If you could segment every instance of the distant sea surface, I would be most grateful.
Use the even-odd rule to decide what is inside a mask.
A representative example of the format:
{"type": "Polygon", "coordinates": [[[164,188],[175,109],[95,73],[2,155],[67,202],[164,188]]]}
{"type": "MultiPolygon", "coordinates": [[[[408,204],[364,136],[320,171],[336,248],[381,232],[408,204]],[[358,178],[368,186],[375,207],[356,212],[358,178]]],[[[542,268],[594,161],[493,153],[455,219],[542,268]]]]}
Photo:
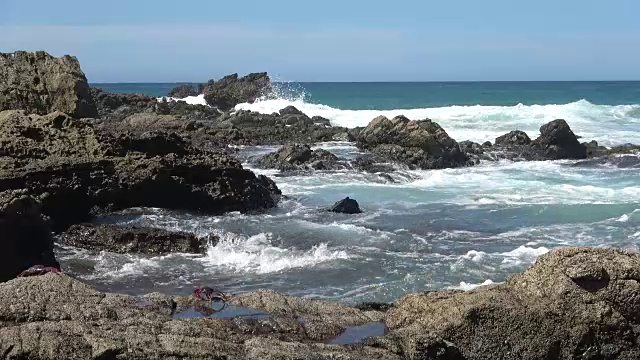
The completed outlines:
{"type": "MultiPolygon", "coordinates": [[[[317,172],[313,175],[282,176],[277,171],[252,169],[271,176],[289,198],[264,215],[203,216],[149,209],[106,218],[101,221],[138,224],[217,235],[222,239],[203,256],[175,254],[158,258],[106,253],[94,254],[71,248],[58,248],[58,255],[69,270],[102,288],[130,293],[161,292],[187,294],[197,285],[210,284],[231,292],[268,288],[294,294],[354,303],[362,301],[394,301],[407,292],[448,288],[468,289],[478,285],[504,281],[508,276],[531,265],[537,257],[558,246],[581,245],[637,249],[640,244],[640,168],[613,165],[573,166],[575,161],[517,162],[486,162],[474,167],[426,171],[399,171],[391,175],[393,180],[374,174],[355,172],[317,172]],[[323,209],[346,195],[358,200],[365,213],[357,215],[331,214],[323,209]]],[[[292,104],[310,116],[317,115],[330,119],[333,124],[347,127],[364,126],[376,116],[404,115],[412,119],[432,118],[457,140],[494,141],[497,136],[519,128],[535,139],[542,124],[563,117],[583,141],[595,140],[604,145],[640,143],[640,82],[457,82],[453,83],[277,83],[273,92],[253,104],[240,104],[236,108],[271,113],[292,104]]],[[[108,91],[163,96],[176,84],[92,84],[108,91]]],[[[351,160],[359,153],[351,143],[331,142],[316,145],[351,160]]],[[[243,148],[238,157],[251,169],[251,158],[277,149],[273,147],[243,148]]]]}

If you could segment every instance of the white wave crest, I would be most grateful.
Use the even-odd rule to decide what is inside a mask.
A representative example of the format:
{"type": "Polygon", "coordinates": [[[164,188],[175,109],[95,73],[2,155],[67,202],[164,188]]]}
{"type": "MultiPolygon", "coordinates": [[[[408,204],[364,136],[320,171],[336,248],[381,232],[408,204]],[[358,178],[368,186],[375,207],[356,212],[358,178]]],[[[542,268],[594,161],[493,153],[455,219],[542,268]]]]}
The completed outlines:
{"type": "Polygon", "coordinates": [[[165,96],[156,98],[159,102],[166,101],[170,102],[175,101],[183,101],[189,104],[194,105],[202,105],[209,106],[204,98],[204,94],[199,94],[201,95],[194,96],[190,96],[183,98],[177,98],[165,96]]]}
{"type": "Polygon", "coordinates": [[[566,104],[539,105],[489,106],[476,105],[472,106],[454,106],[431,108],[380,110],[344,110],[321,104],[306,103],[304,96],[285,98],[275,98],[270,96],[250,104],[244,103],[236,106],[236,110],[243,109],[268,114],[274,113],[289,105],[294,106],[309,116],[321,116],[329,119],[334,126],[354,127],[365,126],[376,116],[383,115],[390,118],[399,115],[403,115],[411,119],[419,119],[430,118],[444,127],[448,134],[457,140],[470,140],[478,142],[494,141],[496,137],[513,130],[521,130],[527,132],[530,137],[535,138],[539,133],[540,126],[552,120],[561,118],[567,120],[573,130],[585,140],[596,140],[604,145],[613,145],[625,142],[640,143],[640,133],[636,130],[640,122],[640,105],[598,105],[582,100],[566,104]]]}
{"type": "Polygon", "coordinates": [[[230,233],[223,233],[218,244],[209,248],[206,257],[200,259],[207,265],[213,267],[220,267],[239,272],[249,272],[261,274],[277,272],[293,268],[312,267],[324,262],[350,258],[345,251],[330,250],[326,243],[319,244],[306,251],[289,248],[285,249],[271,245],[271,235],[263,233],[246,238],[230,233]]]}

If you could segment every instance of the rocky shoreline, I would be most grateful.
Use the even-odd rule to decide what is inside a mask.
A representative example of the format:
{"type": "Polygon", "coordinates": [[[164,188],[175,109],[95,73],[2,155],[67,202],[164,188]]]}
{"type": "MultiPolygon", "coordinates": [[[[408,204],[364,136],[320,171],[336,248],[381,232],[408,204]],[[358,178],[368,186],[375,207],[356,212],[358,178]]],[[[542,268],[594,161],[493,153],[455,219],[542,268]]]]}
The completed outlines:
{"type": "MultiPolygon", "coordinates": [[[[449,291],[409,294],[392,304],[369,304],[358,307],[294,297],[267,291],[230,295],[228,306],[263,312],[263,317],[178,317],[188,309],[201,313],[207,304],[193,297],[172,298],[158,293],[137,297],[100,292],[60,272],[22,278],[17,276],[36,264],[60,269],[53,251],[54,241],[94,251],[154,254],[178,252],[201,253],[218,238],[155,229],[89,223],[97,216],[135,207],[153,207],[213,215],[263,212],[278,206],[282,194],[273,180],[243,168],[230,145],[278,145],[282,148],[253,161],[257,167],[300,173],[360,170],[384,175],[397,169],[437,169],[475,166],[482,161],[575,160],[574,167],[609,162],[622,166],[637,166],[639,158],[618,156],[637,152],[637,146],[601,147],[593,142],[581,144],[565,120],[558,119],[542,126],[536,140],[516,130],[485,144],[453,140],[440,125],[430,120],[376,117],[366,127],[351,129],[332,126],[328,119],[309,116],[290,106],[272,115],[233,110],[236,104],[254,101],[271,88],[268,74],[231,75],[196,87],[180,86],[169,93],[177,98],[202,93],[209,106],[170,101],[134,94],[112,94],[90,87],[75,57],[55,58],[44,52],[0,54],[0,230],[4,235],[4,248],[0,255],[0,359],[366,359],[640,359],[636,303],[640,296],[640,253],[590,248],[560,248],[540,257],[534,266],[498,285],[484,286],[469,292],[449,291]],[[310,149],[313,144],[327,141],[349,141],[366,154],[351,162],[322,149],[310,149]],[[347,345],[331,343],[340,335],[362,326],[384,326],[384,332],[347,345]]],[[[353,198],[335,204],[331,211],[351,213],[361,212],[353,198]]]]}

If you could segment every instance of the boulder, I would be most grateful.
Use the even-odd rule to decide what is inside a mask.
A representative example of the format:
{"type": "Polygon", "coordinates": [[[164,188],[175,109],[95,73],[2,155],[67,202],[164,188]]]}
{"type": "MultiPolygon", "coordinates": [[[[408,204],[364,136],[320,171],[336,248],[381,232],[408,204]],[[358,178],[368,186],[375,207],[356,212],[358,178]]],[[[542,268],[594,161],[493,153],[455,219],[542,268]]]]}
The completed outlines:
{"type": "Polygon", "coordinates": [[[403,163],[414,169],[432,169],[457,167],[470,165],[469,158],[460,148],[459,144],[453,139],[436,123],[428,119],[418,121],[410,120],[403,116],[398,116],[390,120],[383,116],[379,116],[370,122],[367,127],[357,132],[356,144],[361,149],[370,151],[391,160],[403,163]]]}
{"type": "Polygon", "coordinates": [[[218,240],[217,236],[211,236],[204,238],[199,238],[192,233],[129,225],[101,224],[75,224],[56,238],[58,242],[64,244],[90,250],[95,252],[106,251],[125,254],[141,253],[142,254],[163,255],[171,253],[190,253],[201,254],[205,253],[209,244],[215,245],[218,240]]]}
{"type": "Polygon", "coordinates": [[[565,120],[558,119],[541,126],[540,131],[540,135],[534,142],[534,146],[540,149],[546,159],[554,160],[561,159],[584,159],[587,155],[587,150],[585,145],[581,144],[575,134],[574,134],[565,120]]]}
{"type": "Polygon", "coordinates": [[[347,165],[343,163],[339,163],[338,159],[334,154],[322,149],[312,150],[308,144],[294,144],[284,146],[280,148],[275,152],[267,154],[256,160],[255,165],[262,168],[277,169],[281,171],[304,170],[329,170],[344,169],[347,165]]]}
{"type": "Polygon", "coordinates": [[[67,55],[60,57],[54,57],[43,51],[33,52],[17,51],[13,53],[0,53],[0,110],[24,110],[28,113],[43,115],[55,111],[63,112],[77,118],[86,117],[93,117],[97,116],[96,107],[90,93],[87,80],[76,57],[67,55]]]}
{"type": "Polygon", "coordinates": [[[284,108],[279,111],[279,115],[302,115],[306,116],[304,113],[293,106],[290,105],[284,108]]]}
{"type": "Polygon", "coordinates": [[[266,94],[271,88],[271,80],[265,71],[260,73],[251,73],[243,77],[238,78],[238,74],[228,75],[217,81],[211,80],[205,85],[203,90],[205,99],[208,104],[222,111],[227,111],[232,109],[237,105],[241,103],[252,103],[259,97],[266,94]]]}
{"type": "MultiPolygon", "coordinates": [[[[26,191],[20,190],[0,191],[0,231],[2,235],[0,257],[0,282],[4,282],[14,278],[23,271],[34,265],[41,265],[59,268],[60,264],[56,261],[53,251],[53,244],[48,219],[42,215],[40,201],[28,195],[26,191]]],[[[4,321],[0,316],[0,322],[4,321]]]]}
{"type": "Polygon", "coordinates": [[[191,96],[195,96],[199,95],[195,87],[191,84],[182,84],[175,87],[169,91],[168,95],[169,97],[178,98],[185,98],[191,96]]]}
{"type": "Polygon", "coordinates": [[[355,199],[351,199],[347,197],[335,203],[330,209],[331,212],[350,214],[355,214],[362,213],[358,203],[355,199]]]}
{"type": "Polygon", "coordinates": [[[403,355],[421,359],[424,353],[418,348],[419,340],[427,336],[442,339],[461,351],[464,359],[631,359],[640,358],[637,329],[640,325],[637,309],[640,303],[640,253],[613,249],[576,247],[556,249],[538,258],[535,264],[523,273],[514,275],[503,284],[484,286],[468,292],[456,291],[425,292],[407,295],[401,299],[387,312],[385,322],[391,331],[389,336],[399,339],[393,344],[382,346],[388,349],[403,349],[403,355]]]}
{"type": "Polygon", "coordinates": [[[516,130],[510,132],[495,139],[495,145],[503,145],[507,146],[512,145],[527,145],[531,144],[531,140],[527,134],[522,131],[516,130]]]}

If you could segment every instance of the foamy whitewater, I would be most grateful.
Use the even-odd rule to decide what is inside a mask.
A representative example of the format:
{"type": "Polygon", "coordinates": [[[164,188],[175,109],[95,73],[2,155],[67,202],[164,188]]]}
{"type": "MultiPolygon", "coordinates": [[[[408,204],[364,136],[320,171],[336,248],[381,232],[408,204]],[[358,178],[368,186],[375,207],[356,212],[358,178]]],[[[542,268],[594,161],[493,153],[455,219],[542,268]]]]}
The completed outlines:
{"type": "MultiPolygon", "coordinates": [[[[501,161],[469,168],[423,171],[401,171],[391,174],[393,181],[380,175],[355,172],[317,172],[313,175],[284,176],[273,170],[252,170],[272,177],[287,197],[277,208],[260,215],[198,216],[155,209],[132,209],[98,221],[136,224],[193,232],[199,235],[216,234],[221,238],[217,245],[211,245],[205,255],[174,254],[160,257],[147,257],[106,253],[96,254],[73,248],[56,248],[66,269],[103,289],[139,294],[154,291],[186,295],[197,285],[214,285],[232,293],[267,288],[294,294],[354,303],[362,301],[392,301],[409,292],[439,289],[471,289],[477,286],[503,282],[511,274],[522,271],[542,255],[557,246],[582,245],[602,247],[637,248],[640,238],[640,171],[638,167],[619,168],[612,164],[572,167],[574,161],[524,162],[501,161]],[[334,214],[324,210],[345,195],[357,199],[365,213],[355,215],[334,214]]],[[[401,114],[414,119],[430,118],[441,124],[450,135],[458,140],[486,141],[514,129],[526,130],[532,138],[537,136],[539,126],[556,118],[565,118],[583,141],[594,139],[603,144],[640,143],[640,105],[596,105],[584,100],[561,105],[462,106],[401,110],[345,110],[295,99],[271,99],[236,107],[270,114],[291,104],[310,116],[317,115],[330,119],[335,126],[364,126],[377,115],[395,116],[401,114]]],[[[359,151],[350,143],[330,142],[315,145],[348,160],[357,157],[359,151]]],[[[238,155],[248,169],[255,157],[273,151],[277,147],[243,147],[238,155]]],[[[197,104],[202,97],[193,97],[185,100],[197,104]]]]}

